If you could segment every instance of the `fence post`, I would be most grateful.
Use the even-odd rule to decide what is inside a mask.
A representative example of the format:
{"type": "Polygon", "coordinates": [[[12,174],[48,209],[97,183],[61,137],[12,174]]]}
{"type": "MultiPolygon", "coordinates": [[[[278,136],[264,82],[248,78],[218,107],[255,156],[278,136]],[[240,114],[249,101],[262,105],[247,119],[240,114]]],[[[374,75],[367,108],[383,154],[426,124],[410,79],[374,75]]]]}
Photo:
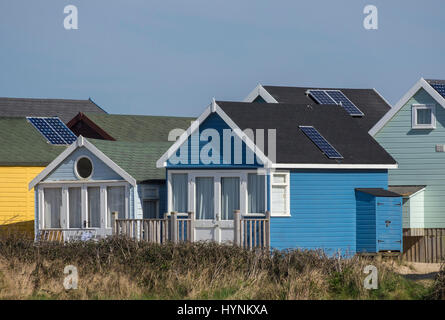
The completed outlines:
{"type": "Polygon", "coordinates": [[[117,221],[116,221],[118,217],[118,213],[117,211],[113,211],[111,215],[111,223],[112,231],[113,235],[117,235],[118,231],[117,221]]]}
{"type": "Polygon", "coordinates": [[[195,220],[194,212],[188,212],[189,224],[189,233],[188,238],[190,242],[194,242],[194,225],[195,223],[194,218],[195,220]]]}
{"type": "Polygon", "coordinates": [[[240,232],[240,227],[241,223],[240,221],[241,217],[240,210],[235,210],[234,213],[234,245],[239,246],[241,245],[240,232]]]}
{"type": "Polygon", "coordinates": [[[171,240],[173,243],[177,243],[178,241],[178,236],[177,229],[178,231],[177,224],[177,213],[173,211],[171,213],[171,240]]]}
{"type": "Polygon", "coordinates": [[[265,220],[266,226],[266,234],[265,236],[266,248],[269,248],[270,246],[270,216],[270,211],[266,211],[266,217],[265,215],[266,222],[265,220]]]}

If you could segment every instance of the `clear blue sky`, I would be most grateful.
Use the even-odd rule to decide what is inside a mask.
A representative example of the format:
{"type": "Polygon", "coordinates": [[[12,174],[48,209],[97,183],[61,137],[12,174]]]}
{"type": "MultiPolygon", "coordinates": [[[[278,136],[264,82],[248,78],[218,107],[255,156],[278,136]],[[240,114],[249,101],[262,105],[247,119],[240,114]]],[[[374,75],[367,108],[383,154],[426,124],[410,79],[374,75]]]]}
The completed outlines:
{"type": "Polygon", "coordinates": [[[86,0],[1,0],[0,8],[0,96],[93,99],[110,113],[197,116],[214,97],[221,100],[242,100],[257,84],[367,88],[377,88],[390,103],[394,103],[422,76],[426,78],[445,78],[445,0],[356,0],[298,1],[166,0],[151,1],[133,0],[124,1],[86,0]],[[365,30],[363,26],[363,9],[367,3],[376,5],[379,11],[379,30],[365,30]],[[79,29],[67,31],[63,26],[64,15],[63,8],[69,4],[76,5],[79,11],[79,29]]]}

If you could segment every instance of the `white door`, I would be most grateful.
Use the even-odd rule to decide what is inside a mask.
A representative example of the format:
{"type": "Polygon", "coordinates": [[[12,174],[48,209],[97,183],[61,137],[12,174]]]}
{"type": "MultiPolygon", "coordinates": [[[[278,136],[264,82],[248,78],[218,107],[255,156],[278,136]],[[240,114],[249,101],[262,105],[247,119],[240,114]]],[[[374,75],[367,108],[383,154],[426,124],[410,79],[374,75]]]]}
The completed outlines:
{"type": "Polygon", "coordinates": [[[195,241],[211,241],[222,242],[233,241],[234,237],[234,227],[233,216],[234,210],[240,210],[241,178],[238,176],[230,176],[230,174],[221,174],[213,176],[191,176],[194,187],[194,193],[195,229],[195,241]]]}

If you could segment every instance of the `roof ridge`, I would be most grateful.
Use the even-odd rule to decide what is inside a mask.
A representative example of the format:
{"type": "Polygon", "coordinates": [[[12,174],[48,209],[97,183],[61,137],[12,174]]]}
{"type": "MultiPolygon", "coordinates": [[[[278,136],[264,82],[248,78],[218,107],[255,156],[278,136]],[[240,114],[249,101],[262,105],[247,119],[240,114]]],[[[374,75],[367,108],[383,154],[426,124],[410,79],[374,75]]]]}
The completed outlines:
{"type": "Polygon", "coordinates": [[[14,97],[0,97],[0,100],[16,100],[35,101],[77,101],[88,102],[92,102],[91,100],[87,99],[74,99],[56,98],[32,98],[14,97]]]}

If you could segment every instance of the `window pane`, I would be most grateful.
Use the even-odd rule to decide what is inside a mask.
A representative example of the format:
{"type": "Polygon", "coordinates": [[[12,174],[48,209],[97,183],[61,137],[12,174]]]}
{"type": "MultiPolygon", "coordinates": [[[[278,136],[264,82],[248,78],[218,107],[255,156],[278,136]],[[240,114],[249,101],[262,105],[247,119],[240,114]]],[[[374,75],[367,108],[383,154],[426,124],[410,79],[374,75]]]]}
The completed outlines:
{"type": "Polygon", "coordinates": [[[196,219],[203,219],[210,220],[214,219],[214,181],[213,177],[197,177],[195,183],[196,181],[196,219]]]}
{"type": "Polygon", "coordinates": [[[273,183],[278,183],[282,184],[286,183],[286,175],[282,174],[274,174],[273,177],[273,183]]]}
{"type": "Polygon", "coordinates": [[[89,187],[87,188],[88,198],[88,209],[89,227],[95,228],[99,228],[100,226],[100,187],[89,187]]]}
{"type": "Polygon", "coordinates": [[[248,213],[265,213],[265,175],[248,174],[248,213]]]}
{"type": "Polygon", "coordinates": [[[69,219],[69,228],[81,228],[82,226],[81,205],[81,188],[68,188],[69,200],[69,213],[68,211],[69,219]]]}
{"type": "Polygon", "coordinates": [[[107,187],[107,227],[111,229],[112,212],[118,212],[118,219],[125,219],[125,186],[118,186],[116,187],[107,187]]]}
{"type": "Polygon", "coordinates": [[[431,109],[417,109],[417,124],[430,124],[432,123],[431,119],[432,113],[431,109]]]}
{"type": "Polygon", "coordinates": [[[188,187],[187,174],[172,174],[172,199],[173,211],[184,213],[188,212],[188,187]]]}
{"type": "Polygon", "coordinates": [[[221,219],[224,220],[233,220],[234,211],[240,209],[240,179],[236,177],[221,177],[221,204],[222,208],[221,219]]]}
{"type": "Polygon", "coordinates": [[[272,189],[272,207],[273,213],[280,213],[282,214],[286,213],[287,200],[286,197],[286,187],[282,186],[273,186],[272,189]]]}
{"type": "Polygon", "coordinates": [[[44,188],[44,228],[61,228],[61,222],[60,222],[62,207],[62,188],[44,188]]]}
{"type": "Polygon", "coordinates": [[[159,216],[157,210],[157,205],[158,201],[156,200],[144,200],[143,203],[143,218],[146,219],[154,219],[159,218],[159,216]]]}

